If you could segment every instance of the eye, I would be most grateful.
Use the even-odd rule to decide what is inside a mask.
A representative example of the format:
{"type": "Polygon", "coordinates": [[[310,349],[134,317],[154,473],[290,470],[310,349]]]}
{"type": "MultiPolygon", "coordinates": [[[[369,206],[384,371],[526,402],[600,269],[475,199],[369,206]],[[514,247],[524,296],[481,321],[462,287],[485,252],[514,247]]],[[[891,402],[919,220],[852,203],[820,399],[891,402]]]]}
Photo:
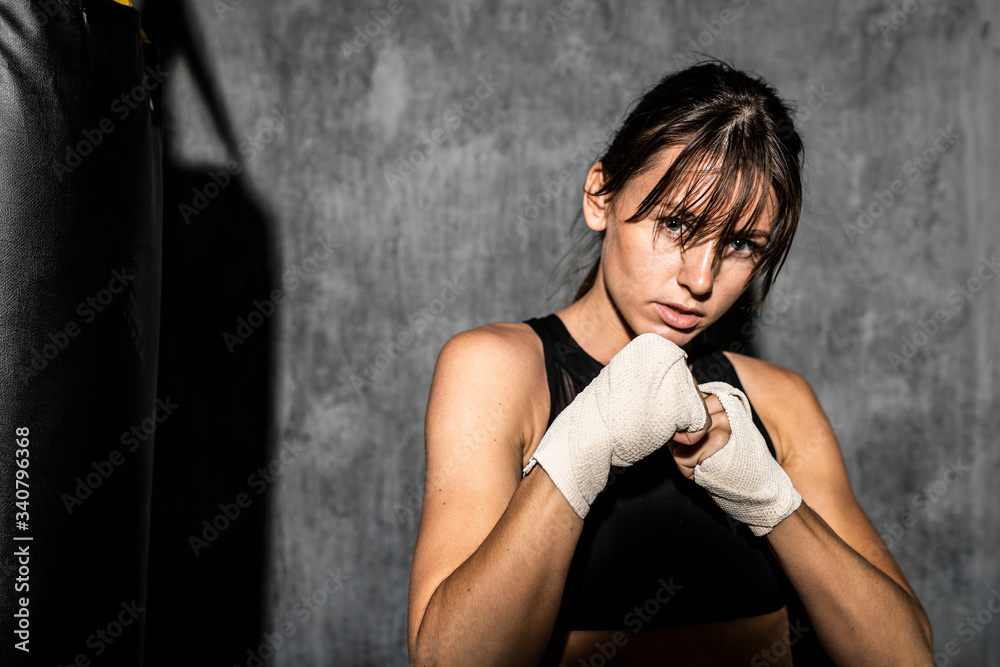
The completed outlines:
{"type": "Polygon", "coordinates": [[[760,246],[743,238],[732,240],[729,244],[730,249],[736,253],[742,255],[753,257],[757,256],[760,251],[760,246]]]}
{"type": "Polygon", "coordinates": [[[659,228],[665,231],[672,236],[678,236],[689,226],[685,222],[672,218],[660,218],[656,220],[659,228]]]}

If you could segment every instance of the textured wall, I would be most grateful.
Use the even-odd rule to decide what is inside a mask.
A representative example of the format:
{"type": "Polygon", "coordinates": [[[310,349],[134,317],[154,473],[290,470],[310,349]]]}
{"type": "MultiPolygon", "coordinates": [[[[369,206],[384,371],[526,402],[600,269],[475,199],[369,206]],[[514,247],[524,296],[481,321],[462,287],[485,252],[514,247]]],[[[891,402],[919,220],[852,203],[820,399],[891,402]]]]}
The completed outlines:
{"type": "Polygon", "coordinates": [[[647,1],[344,2],[222,0],[174,5],[146,0],[143,21],[173,52],[167,95],[172,258],[165,258],[164,281],[174,274],[173,330],[164,333],[177,364],[164,381],[201,416],[157,438],[158,492],[181,494],[184,511],[160,498],[153,547],[165,549],[151,571],[150,642],[169,637],[170,601],[192,593],[222,631],[212,655],[239,664],[250,664],[266,633],[283,633],[275,664],[404,665],[407,586],[423,481],[422,420],[436,353],[451,335],[489,321],[515,321],[561,308],[570,291],[554,289],[553,268],[568,249],[584,173],[629,101],[668,70],[694,62],[694,48],[761,74],[797,103],[808,154],[808,202],[791,255],[761,319],[743,331],[757,353],[807,376],[836,427],[858,499],[880,529],[931,616],[938,650],[954,640],[960,651],[937,664],[1000,665],[1000,624],[961,626],[997,595],[1000,524],[992,490],[997,469],[999,279],[980,264],[1000,251],[999,6],[991,0],[879,2],[647,1]],[[250,506],[198,556],[187,539],[246,491],[250,506]],[[235,186],[204,190],[230,159],[235,186]],[[284,298],[273,315],[264,300],[276,289],[284,298]],[[551,185],[565,169],[570,186],[551,185]]]}

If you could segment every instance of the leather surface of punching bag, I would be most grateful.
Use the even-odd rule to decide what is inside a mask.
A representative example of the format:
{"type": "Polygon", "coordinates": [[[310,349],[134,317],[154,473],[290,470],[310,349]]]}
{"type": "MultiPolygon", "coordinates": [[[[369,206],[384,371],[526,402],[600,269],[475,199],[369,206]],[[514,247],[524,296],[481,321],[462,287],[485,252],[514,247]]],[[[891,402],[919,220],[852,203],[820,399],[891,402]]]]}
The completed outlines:
{"type": "Polygon", "coordinates": [[[165,73],[160,70],[155,46],[142,39],[138,10],[111,0],[2,0],[0,14],[0,509],[0,665],[140,665],[142,656],[154,426],[170,416],[171,405],[155,395],[159,331],[162,199],[159,100],[165,73]]]}

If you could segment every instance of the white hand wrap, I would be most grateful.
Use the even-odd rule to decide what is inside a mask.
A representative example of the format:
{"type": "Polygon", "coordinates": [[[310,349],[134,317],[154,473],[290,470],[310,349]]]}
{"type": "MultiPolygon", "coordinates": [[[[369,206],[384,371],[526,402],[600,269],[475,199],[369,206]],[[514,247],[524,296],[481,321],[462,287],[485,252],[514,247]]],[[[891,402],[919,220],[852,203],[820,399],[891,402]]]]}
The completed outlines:
{"type": "Polygon", "coordinates": [[[770,453],[762,436],[754,425],[749,401],[743,392],[724,382],[710,382],[699,386],[700,391],[716,395],[727,413],[732,434],[725,446],[694,467],[694,482],[706,489],[715,502],[731,517],[747,524],[755,536],[763,536],[800,506],[801,498],[787,475],[770,453]]]}
{"type": "Polygon", "coordinates": [[[580,517],[585,517],[597,495],[605,488],[612,465],[623,467],[630,466],[661,447],[678,431],[695,431],[705,427],[707,414],[692,376],[685,363],[687,355],[681,348],[658,334],[640,334],[613,357],[597,376],[553,421],[522,473],[526,475],[536,463],[540,464],[580,517]]]}

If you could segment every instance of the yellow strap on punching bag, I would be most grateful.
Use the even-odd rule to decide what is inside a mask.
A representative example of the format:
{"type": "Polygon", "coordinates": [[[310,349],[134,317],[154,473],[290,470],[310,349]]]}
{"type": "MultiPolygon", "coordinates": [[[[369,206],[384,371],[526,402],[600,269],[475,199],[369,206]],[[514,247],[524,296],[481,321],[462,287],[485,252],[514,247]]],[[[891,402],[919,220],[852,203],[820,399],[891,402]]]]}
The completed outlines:
{"type": "MultiPolygon", "coordinates": [[[[130,7],[134,7],[131,0],[114,0],[116,3],[124,5],[130,7]]],[[[140,27],[140,33],[143,41],[148,43],[149,41],[144,31],[140,27]]]]}

